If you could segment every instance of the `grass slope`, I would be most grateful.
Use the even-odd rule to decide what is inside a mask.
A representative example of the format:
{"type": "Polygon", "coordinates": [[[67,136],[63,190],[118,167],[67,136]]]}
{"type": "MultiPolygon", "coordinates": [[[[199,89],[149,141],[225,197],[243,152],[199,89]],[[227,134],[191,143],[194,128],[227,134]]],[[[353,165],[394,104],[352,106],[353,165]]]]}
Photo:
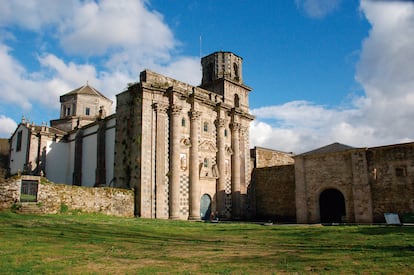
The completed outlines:
{"type": "Polygon", "coordinates": [[[265,226],[254,224],[232,223],[204,223],[180,221],[119,218],[97,215],[44,215],[40,216],[20,215],[9,212],[0,212],[0,269],[2,274],[20,273],[103,274],[140,274],[167,273],[193,274],[198,273],[245,274],[304,273],[310,272],[335,274],[356,273],[397,273],[408,274],[414,272],[414,227],[358,226],[265,226]]]}

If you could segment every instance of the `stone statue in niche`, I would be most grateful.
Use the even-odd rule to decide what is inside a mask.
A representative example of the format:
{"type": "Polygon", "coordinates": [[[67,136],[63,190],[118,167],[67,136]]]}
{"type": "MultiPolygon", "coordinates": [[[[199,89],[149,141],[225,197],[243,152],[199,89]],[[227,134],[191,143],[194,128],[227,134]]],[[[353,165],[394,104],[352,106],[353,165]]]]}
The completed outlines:
{"type": "Polygon", "coordinates": [[[229,160],[225,160],[225,174],[228,175],[229,173],[229,160]]]}
{"type": "Polygon", "coordinates": [[[218,168],[216,163],[210,163],[211,160],[208,158],[204,158],[203,162],[200,165],[200,178],[216,178],[216,180],[219,176],[219,173],[218,168]]]}
{"type": "Polygon", "coordinates": [[[180,153],[180,167],[182,171],[188,170],[187,169],[187,158],[186,154],[182,153],[180,153]]]}

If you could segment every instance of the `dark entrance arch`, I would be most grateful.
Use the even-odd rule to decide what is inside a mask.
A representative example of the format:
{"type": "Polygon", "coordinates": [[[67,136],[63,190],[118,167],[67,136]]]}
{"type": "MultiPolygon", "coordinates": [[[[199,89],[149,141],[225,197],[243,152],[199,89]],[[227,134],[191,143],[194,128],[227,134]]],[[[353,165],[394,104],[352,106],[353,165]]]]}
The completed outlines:
{"type": "Polygon", "coordinates": [[[328,189],[323,191],[320,195],[319,199],[320,213],[320,219],[322,223],[342,222],[342,217],[346,215],[345,204],[345,200],[343,194],[339,191],[335,189],[328,189]]]}
{"type": "Polygon", "coordinates": [[[200,215],[202,220],[208,220],[210,219],[211,211],[211,198],[208,194],[204,194],[201,198],[200,203],[200,215]]]}

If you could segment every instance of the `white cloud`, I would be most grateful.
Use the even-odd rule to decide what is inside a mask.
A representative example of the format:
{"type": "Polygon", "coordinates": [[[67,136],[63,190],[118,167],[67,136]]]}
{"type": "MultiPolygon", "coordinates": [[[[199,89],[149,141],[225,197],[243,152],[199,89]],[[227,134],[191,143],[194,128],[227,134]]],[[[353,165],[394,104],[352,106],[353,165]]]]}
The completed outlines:
{"type": "Polygon", "coordinates": [[[266,146],[276,149],[299,153],[334,142],[339,142],[354,146],[373,146],[412,141],[414,137],[414,71],[411,66],[414,62],[414,9],[414,3],[407,1],[378,1],[362,0],[360,6],[361,10],[372,26],[368,37],[364,40],[359,62],[357,64],[356,80],[364,87],[365,95],[354,100],[350,107],[344,108],[340,107],[328,108],[304,101],[296,101],[277,106],[269,106],[251,110],[259,120],[252,124],[251,139],[252,145],[266,146]]]}
{"type": "Polygon", "coordinates": [[[17,123],[12,119],[3,115],[0,115],[0,137],[10,137],[11,135],[15,130],[17,126],[17,123]]]}
{"type": "Polygon", "coordinates": [[[28,29],[38,31],[46,26],[53,25],[70,15],[74,13],[74,8],[78,5],[78,1],[67,1],[45,0],[14,0],[12,1],[0,1],[0,27],[12,25],[16,25],[24,29],[28,29]]]}
{"type": "Polygon", "coordinates": [[[141,56],[148,54],[161,58],[168,58],[168,50],[172,49],[176,43],[172,33],[168,26],[163,22],[163,18],[159,13],[150,11],[148,9],[143,1],[135,1],[123,0],[117,1],[104,0],[97,2],[88,2],[78,8],[74,16],[66,20],[60,26],[60,32],[61,46],[68,52],[83,55],[101,55],[106,53],[110,50],[121,51],[134,48],[137,53],[141,56]]]}
{"type": "Polygon", "coordinates": [[[136,82],[139,78],[139,72],[147,68],[193,84],[200,84],[199,58],[184,56],[170,56],[180,44],[164,21],[162,15],[149,9],[145,0],[132,1],[128,0],[116,1],[107,0],[95,1],[17,0],[15,1],[0,1],[0,33],[4,34],[0,40],[0,100],[0,110],[7,109],[7,105],[18,106],[24,114],[30,115],[35,106],[39,108],[58,108],[60,95],[82,85],[87,81],[114,101],[115,95],[124,90],[129,82],[136,82]],[[30,55],[36,56],[40,69],[32,71],[18,60],[16,52],[5,43],[18,39],[9,29],[16,28],[36,34],[38,49],[30,55]]]}
{"type": "Polygon", "coordinates": [[[295,0],[295,3],[297,7],[305,12],[309,17],[314,18],[322,18],[337,9],[341,2],[341,0],[295,0]]]}

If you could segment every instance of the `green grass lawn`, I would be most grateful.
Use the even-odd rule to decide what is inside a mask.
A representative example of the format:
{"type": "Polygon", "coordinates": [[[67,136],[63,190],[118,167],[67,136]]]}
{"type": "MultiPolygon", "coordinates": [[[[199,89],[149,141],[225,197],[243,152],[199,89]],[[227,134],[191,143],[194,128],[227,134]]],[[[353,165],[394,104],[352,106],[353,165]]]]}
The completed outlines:
{"type": "Polygon", "coordinates": [[[284,225],[266,226],[256,224],[234,223],[209,223],[108,217],[110,216],[81,214],[75,215],[46,215],[40,216],[20,215],[9,212],[0,212],[0,274],[18,273],[109,274],[151,274],[155,273],[172,274],[195,274],[199,273],[244,274],[316,273],[341,274],[358,273],[365,274],[414,273],[414,227],[404,226],[397,227],[389,226],[288,226],[284,225]]]}

